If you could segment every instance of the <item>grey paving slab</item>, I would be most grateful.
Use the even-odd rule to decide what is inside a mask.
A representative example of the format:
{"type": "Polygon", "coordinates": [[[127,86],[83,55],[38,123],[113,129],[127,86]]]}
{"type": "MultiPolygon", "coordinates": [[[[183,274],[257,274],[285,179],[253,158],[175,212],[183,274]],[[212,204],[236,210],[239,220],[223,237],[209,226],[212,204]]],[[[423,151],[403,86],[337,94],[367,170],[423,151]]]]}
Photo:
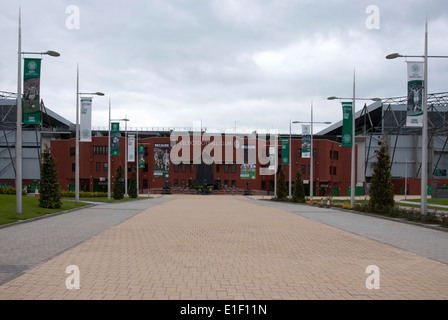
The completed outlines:
{"type": "Polygon", "coordinates": [[[329,225],[390,245],[394,246],[443,263],[448,264],[448,232],[415,225],[352,212],[335,209],[321,208],[317,206],[313,206],[255,199],[247,197],[249,201],[265,206],[274,207],[329,225]]]}
{"type": "Polygon", "coordinates": [[[16,223],[0,228],[0,285],[18,276],[33,267],[91,238],[96,235],[117,225],[146,209],[169,200],[163,197],[152,198],[129,202],[96,204],[90,207],[56,215],[49,215],[37,220],[16,223]]]}

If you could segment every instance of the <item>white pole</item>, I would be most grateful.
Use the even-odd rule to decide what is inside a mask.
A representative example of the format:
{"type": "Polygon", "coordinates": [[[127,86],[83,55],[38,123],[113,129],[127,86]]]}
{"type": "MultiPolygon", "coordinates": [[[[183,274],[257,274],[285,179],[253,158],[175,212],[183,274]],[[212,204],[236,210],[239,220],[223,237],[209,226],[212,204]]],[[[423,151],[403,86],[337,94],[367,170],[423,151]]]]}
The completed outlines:
{"type": "Polygon", "coordinates": [[[289,138],[289,172],[288,191],[288,197],[291,198],[291,118],[289,122],[289,127],[290,131],[289,138]]]}
{"type": "Polygon", "coordinates": [[[111,108],[110,97],[109,100],[109,110],[108,129],[108,201],[112,200],[111,199],[111,140],[110,128],[111,122],[111,108]]]}
{"type": "Polygon", "coordinates": [[[135,152],[136,156],[135,160],[136,168],[136,180],[137,196],[138,198],[139,192],[139,167],[138,142],[139,138],[138,131],[138,127],[136,130],[136,146],[134,147],[136,150],[135,152]]]}
{"type": "Polygon", "coordinates": [[[310,159],[310,203],[312,206],[313,202],[313,187],[314,189],[313,181],[314,177],[313,176],[313,104],[311,104],[311,142],[310,146],[311,150],[310,159]]]}
{"type": "Polygon", "coordinates": [[[21,98],[22,90],[22,82],[21,73],[22,69],[21,44],[21,12],[19,6],[19,16],[18,39],[18,71],[17,94],[17,114],[16,135],[15,158],[16,182],[15,180],[16,192],[16,214],[21,216],[22,212],[22,96],[21,98]]]}
{"type": "Polygon", "coordinates": [[[76,95],[76,117],[75,148],[75,203],[79,203],[79,191],[80,183],[79,178],[80,180],[79,163],[79,152],[80,154],[79,145],[79,64],[77,67],[77,74],[76,95]]]}
{"type": "Polygon", "coordinates": [[[407,185],[408,169],[408,161],[406,156],[406,162],[405,167],[406,165],[405,172],[405,201],[407,198],[407,185]]]}
{"type": "Polygon", "coordinates": [[[427,71],[428,69],[428,48],[427,44],[428,40],[428,35],[427,18],[425,24],[425,29],[424,68],[423,108],[423,116],[422,139],[422,162],[421,185],[421,211],[422,219],[425,219],[427,211],[427,151],[427,139],[428,141],[427,132],[428,128],[427,103],[428,81],[427,71]]]}
{"type": "Polygon", "coordinates": [[[127,199],[128,195],[128,189],[127,187],[128,183],[127,179],[128,175],[127,174],[128,170],[127,166],[128,160],[128,150],[127,131],[127,115],[125,115],[125,153],[125,196],[127,199]]]}
{"type": "Polygon", "coordinates": [[[356,190],[355,183],[355,134],[355,72],[354,70],[353,81],[353,95],[352,116],[352,140],[351,161],[351,196],[350,203],[352,208],[354,207],[355,203],[355,194],[356,190]]]}

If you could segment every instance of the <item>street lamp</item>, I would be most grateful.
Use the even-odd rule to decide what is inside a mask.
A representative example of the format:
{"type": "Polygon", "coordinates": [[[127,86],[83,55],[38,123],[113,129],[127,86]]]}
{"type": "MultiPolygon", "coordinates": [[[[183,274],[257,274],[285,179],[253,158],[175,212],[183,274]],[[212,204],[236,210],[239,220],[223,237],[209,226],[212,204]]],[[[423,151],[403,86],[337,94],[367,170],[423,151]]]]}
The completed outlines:
{"type": "Polygon", "coordinates": [[[104,96],[104,93],[100,92],[88,93],[80,93],[79,90],[79,68],[77,68],[77,81],[76,104],[76,128],[75,161],[75,204],[79,203],[79,189],[80,185],[79,154],[79,103],[80,95],[93,95],[104,96]]]}
{"type": "Polygon", "coordinates": [[[317,122],[313,121],[313,107],[311,104],[311,122],[299,121],[299,123],[309,123],[311,127],[310,130],[310,203],[312,206],[313,202],[313,187],[314,189],[313,180],[314,180],[313,173],[313,123],[327,124],[331,124],[332,123],[328,121],[324,122],[317,122]]]}
{"type": "Polygon", "coordinates": [[[15,157],[15,164],[16,176],[15,180],[16,194],[16,214],[21,216],[22,212],[22,78],[21,74],[22,70],[22,54],[37,54],[44,55],[44,54],[56,57],[61,56],[58,52],[49,50],[45,52],[22,52],[21,45],[21,15],[19,9],[18,45],[18,72],[17,95],[17,99],[16,103],[17,105],[16,126],[15,157]]]}
{"type": "Polygon", "coordinates": [[[289,141],[289,178],[288,187],[289,191],[288,196],[289,194],[289,198],[291,198],[291,180],[292,182],[291,173],[291,169],[292,165],[291,160],[291,124],[295,124],[300,122],[298,121],[290,121],[289,130],[290,128],[289,141]]]}
{"type": "Polygon", "coordinates": [[[364,100],[381,101],[381,98],[355,98],[355,73],[353,79],[353,98],[344,98],[333,96],[327,98],[328,100],[343,99],[352,99],[353,103],[352,108],[352,132],[351,167],[351,182],[350,203],[351,207],[355,207],[355,194],[356,190],[355,181],[355,100],[364,100]]]}
{"type": "Polygon", "coordinates": [[[424,58],[424,69],[423,92],[423,115],[422,138],[422,144],[421,185],[421,211],[422,219],[426,218],[427,210],[427,161],[428,153],[427,149],[428,139],[428,116],[427,111],[428,77],[427,73],[428,67],[428,58],[448,58],[448,56],[428,56],[428,35],[427,20],[425,23],[425,33],[424,52],[424,56],[414,55],[402,55],[398,53],[393,53],[386,56],[386,59],[394,59],[400,57],[405,57],[403,58],[411,57],[424,58]]]}

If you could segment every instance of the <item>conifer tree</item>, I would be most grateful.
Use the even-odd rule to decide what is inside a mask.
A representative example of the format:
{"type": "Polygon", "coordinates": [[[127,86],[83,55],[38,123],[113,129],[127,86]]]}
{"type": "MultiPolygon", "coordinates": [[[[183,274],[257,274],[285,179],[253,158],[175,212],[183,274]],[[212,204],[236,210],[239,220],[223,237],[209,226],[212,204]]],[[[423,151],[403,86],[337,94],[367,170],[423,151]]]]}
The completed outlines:
{"type": "Polygon", "coordinates": [[[61,191],[57,175],[55,159],[51,156],[50,151],[46,144],[42,157],[41,172],[41,176],[39,190],[39,206],[45,208],[49,208],[53,209],[62,207],[61,196],[61,191]]]}
{"type": "Polygon", "coordinates": [[[305,192],[303,184],[301,172],[298,170],[296,174],[296,176],[294,188],[293,192],[292,199],[294,202],[305,203],[305,192]]]}
{"type": "Polygon", "coordinates": [[[130,198],[136,198],[138,197],[137,186],[136,171],[133,171],[131,177],[129,184],[129,189],[128,193],[130,198]]]}
{"type": "Polygon", "coordinates": [[[287,190],[285,174],[282,169],[281,170],[280,168],[279,175],[277,186],[277,199],[279,200],[283,200],[287,199],[287,190]]]}
{"type": "Polygon", "coordinates": [[[120,163],[116,170],[116,173],[114,181],[114,190],[113,188],[114,194],[114,199],[119,200],[124,198],[124,190],[125,188],[124,183],[123,172],[123,168],[120,163]]]}
{"type": "Polygon", "coordinates": [[[392,177],[389,150],[387,144],[383,142],[380,149],[376,151],[377,160],[374,164],[373,169],[373,173],[369,193],[370,198],[369,205],[372,211],[377,212],[381,212],[395,205],[394,199],[392,177]]]}

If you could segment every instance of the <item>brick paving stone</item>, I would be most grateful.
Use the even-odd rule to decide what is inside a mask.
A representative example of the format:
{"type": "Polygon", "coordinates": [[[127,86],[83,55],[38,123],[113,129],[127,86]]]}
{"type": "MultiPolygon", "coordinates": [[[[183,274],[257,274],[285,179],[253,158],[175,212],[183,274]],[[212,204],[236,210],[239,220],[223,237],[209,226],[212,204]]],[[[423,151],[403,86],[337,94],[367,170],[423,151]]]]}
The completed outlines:
{"type": "MultiPolygon", "coordinates": [[[[67,249],[0,286],[0,299],[80,299],[109,300],[146,299],[150,300],[209,299],[275,299],[288,300],[311,299],[441,299],[448,300],[448,265],[409,251],[301,215],[283,207],[254,201],[241,196],[168,195],[166,200],[141,211],[67,249]],[[80,271],[80,290],[69,290],[64,287],[68,275],[65,271],[68,265],[77,265],[80,271]],[[380,289],[367,289],[365,283],[368,276],[365,269],[370,265],[378,266],[380,271],[380,289]]],[[[293,209],[305,214],[327,215],[329,210],[297,206],[293,209]]],[[[373,229],[379,229],[375,222],[370,219],[365,219],[373,229]]],[[[436,235],[437,239],[448,244],[448,237],[436,235]]],[[[432,237],[434,230],[427,230],[425,237],[432,237]]],[[[423,234],[424,230],[419,230],[416,236],[423,234]]],[[[35,222],[30,222],[30,231],[35,222]]],[[[390,226],[400,229],[401,225],[390,226]]]]}

